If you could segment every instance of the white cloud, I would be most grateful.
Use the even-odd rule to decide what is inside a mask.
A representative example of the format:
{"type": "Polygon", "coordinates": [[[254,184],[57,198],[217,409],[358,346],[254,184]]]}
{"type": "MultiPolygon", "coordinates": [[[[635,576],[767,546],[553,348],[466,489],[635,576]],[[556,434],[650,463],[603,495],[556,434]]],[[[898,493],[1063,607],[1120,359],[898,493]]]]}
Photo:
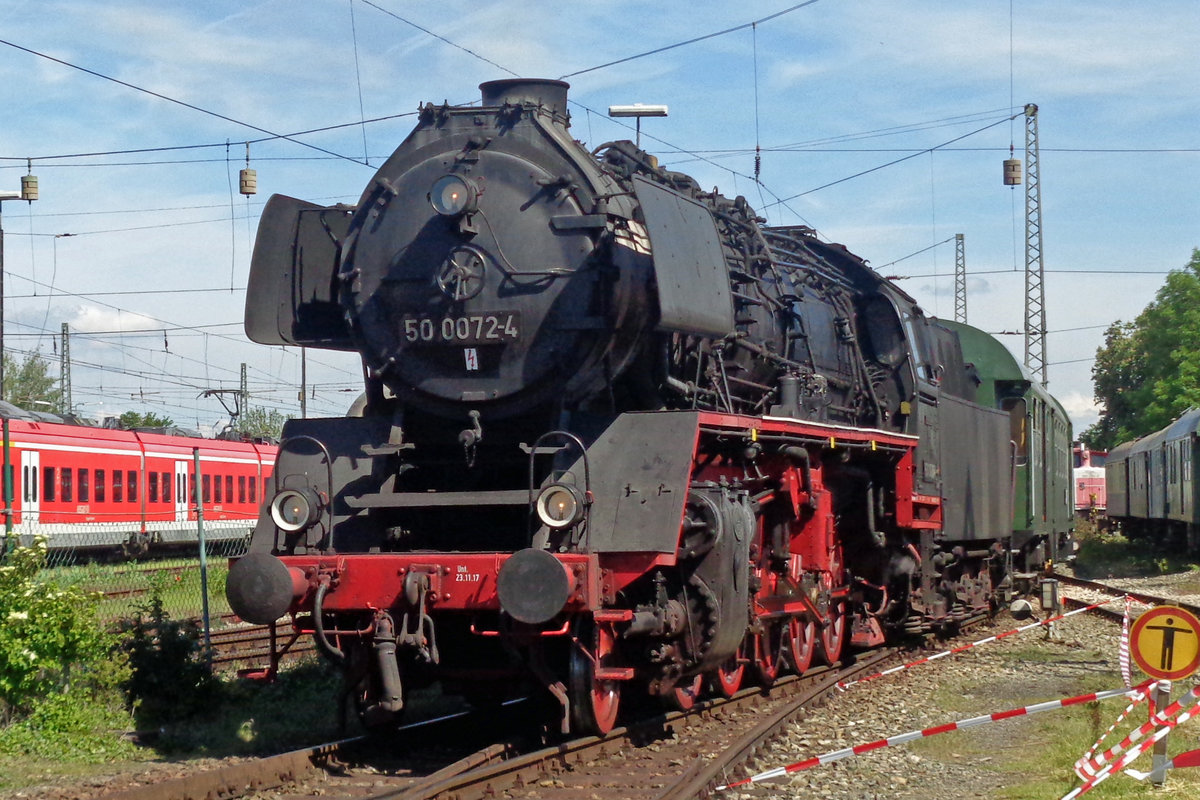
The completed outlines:
{"type": "Polygon", "coordinates": [[[1100,413],[1100,408],[1094,401],[1091,396],[1086,396],[1079,392],[1074,390],[1061,393],[1056,393],[1056,397],[1063,406],[1073,423],[1076,438],[1084,429],[1097,421],[1100,413]]]}
{"type": "Polygon", "coordinates": [[[163,323],[150,316],[88,305],[82,305],[77,307],[73,316],[67,322],[71,330],[82,333],[90,333],[106,331],[117,331],[122,332],[143,330],[164,327],[163,323]]]}

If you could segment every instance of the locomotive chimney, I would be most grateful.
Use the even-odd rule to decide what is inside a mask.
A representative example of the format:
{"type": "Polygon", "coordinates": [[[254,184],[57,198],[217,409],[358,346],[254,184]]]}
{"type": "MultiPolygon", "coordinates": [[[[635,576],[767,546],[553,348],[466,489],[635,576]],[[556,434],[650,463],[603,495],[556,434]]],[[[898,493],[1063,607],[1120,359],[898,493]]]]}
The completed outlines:
{"type": "Polygon", "coordinates": [[[556,116],[569,119],[567,108],[567,92],[570,84],[562,81],[547,79],[505,79],[485,82],[479,86],[482,93],[482,103],[484,107],[494,107],[509,104],[532,104],[544,106],[556,116]]]}

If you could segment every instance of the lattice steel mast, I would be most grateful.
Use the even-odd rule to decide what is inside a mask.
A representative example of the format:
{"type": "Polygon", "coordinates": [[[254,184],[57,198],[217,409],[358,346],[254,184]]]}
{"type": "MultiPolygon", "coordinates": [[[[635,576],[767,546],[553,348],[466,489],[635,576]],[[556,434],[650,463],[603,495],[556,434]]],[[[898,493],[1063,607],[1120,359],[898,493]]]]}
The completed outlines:
{"type": "Polygon", "coordinates": [[[1025,108],[1026,132],[1025,142],[1026,158],[1025,201],[1026,252],[1025,275],[1025,343],[1024,362],[1033,377],[1048,385],[1043,252],[1042,247],[1042,226],[1037,114],[1038,106],[1029,103],[1025,108]]]}
{"type": "Polygon", "coordinates": [[[60,414],[72,414],[73,408],[71,378],[71,364],[69,326],[64,321],[61,325],[60,368],[60,414]]]}
{"type": "Polygon", "coordinates": [[[964,234],[955,234],[955,245],[956,249],[955,260],[955,305],[954,318],[956,322],[967,323],[967,298],[965,257],[964,234]]]}

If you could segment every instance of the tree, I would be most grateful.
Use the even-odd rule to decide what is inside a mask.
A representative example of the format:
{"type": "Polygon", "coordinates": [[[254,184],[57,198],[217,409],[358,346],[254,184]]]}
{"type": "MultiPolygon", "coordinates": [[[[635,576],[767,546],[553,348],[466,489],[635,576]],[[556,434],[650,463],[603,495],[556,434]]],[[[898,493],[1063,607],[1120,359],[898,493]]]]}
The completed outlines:
{"type": "Polygon", "coordinates": [[[26,410],[37,411],[58,411],[61,406],[61,390],[58,379],[48,374],[49,364],[37,351],[28,354],[19,364],[8,352],[3,355],[4,369],[4,384],[3,399],[26,410]]]}
{"type": "Polygon", "coordinates": [[[239,419],[239,428],[241,433],[248,436],[266,439],[279,439],[284,424],[289,417],[274,409],[267,409],[260,406],[249,406],[239,419]]]}
{"type": "Polygon", "coordinates": [[[1093,372],[1095,399],[1105,408],[1099,421],[1081,435],[1083,441],[1095,449],[1106,449],[1163,428],[1190,407],[1200,406],[1200,249],[1194,249],[1190,261],[1184,269],[1171,272],[1151,303],[1130,323],[1116,322],[1106,331],[1105,344],[1098,350],[1093,372]]]}
{"type": "Polygon", "coordinates": [[[119,419],[122,427],[126,429],[143,428],[165,428],[175,426],[174,421],[168,417],[161,417],[151,412],[147,413],[136,412],[131,410],[123,413],[119,419]]]}

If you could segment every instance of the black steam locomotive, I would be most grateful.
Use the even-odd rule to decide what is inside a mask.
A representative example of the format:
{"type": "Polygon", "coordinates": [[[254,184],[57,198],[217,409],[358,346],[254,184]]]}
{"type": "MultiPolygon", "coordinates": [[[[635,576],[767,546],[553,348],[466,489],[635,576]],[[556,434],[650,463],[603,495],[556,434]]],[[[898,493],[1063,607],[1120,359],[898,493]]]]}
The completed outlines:
{"type": "Polygon", "coordinates": [[[434,681],[474,699],[499,699],[534,687],[554,701],[561,731],[604,732],[613,726],[622,693],[642,692],[686,708],[705,689],[732,694],[748,672],[768,686],[781,671],[843,659],[845,649],[945,628],[996,605],[1040,542],[1012,544],[1012,453],[1009,414],[975,403],[977,380],[954,332],[925,317],[914,301],[841,246],[823,243],[805,226],[767,228],[745,201],[706,191],[625,140],[588,151],[568,133],[567,84],[540,79],[483,83],[482,106],[423,105],[418,125],[376,174],[355,207],[323,207],[276,195],[264,210],[254,254],[246,314],[246,331],[254,341],[358,351],[367,389],[355,416],[289,421],[250,553],[232,566],[227,595],[240,617],[265,624],[284,615],[340,665],[367,724],[386,724],[403,708],[407,689],[434,681]]]}

